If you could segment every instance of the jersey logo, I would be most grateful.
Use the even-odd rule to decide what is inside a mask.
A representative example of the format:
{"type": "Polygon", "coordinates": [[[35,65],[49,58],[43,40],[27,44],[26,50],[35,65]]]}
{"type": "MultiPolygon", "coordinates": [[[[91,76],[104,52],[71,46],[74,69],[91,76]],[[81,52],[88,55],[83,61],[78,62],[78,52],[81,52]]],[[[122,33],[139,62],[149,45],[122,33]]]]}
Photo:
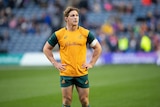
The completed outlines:
{"type": "Polygon", "coordinates": [[[64,79],[60,82],[63,84],[65,84],[65,80],[64,79]]]}
{"type": "Polygon", "coordinates": [[[86,79],[85,84],[88,84],[88,80],[87,81],[86,79]]]}
{"type": "Polygon", "coordinates": [[[66,35],[65,34],[64,39],[67,39],[68,36],[66,35]]]}
{"type": "Polygon", "coordinates": [[[82,35],[79,35],[78,38],[81,39],[82,39],[82,35]]]}

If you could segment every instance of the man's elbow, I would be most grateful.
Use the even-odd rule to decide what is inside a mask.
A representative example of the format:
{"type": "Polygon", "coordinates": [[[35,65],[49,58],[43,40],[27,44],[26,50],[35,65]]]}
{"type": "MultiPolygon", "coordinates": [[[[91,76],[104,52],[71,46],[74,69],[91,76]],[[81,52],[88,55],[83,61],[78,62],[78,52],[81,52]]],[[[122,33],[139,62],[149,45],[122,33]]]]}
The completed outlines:
{"type": "Polygon", "coordinates": [[[100,44],[99,45],[99,53],[101,56],[102,52],[102,48],[100,44]]]}
{"type": "Polygon", "coordinates": [[[43,47],[43,53],[46,53],[48,49],[47,42],[43,47]]]}
{"type": "Polygon", "coordinates": [[[53,47],[47,43],[46,43],[43,48],[43,53],[45,53],[49,51],[52,51],[53,47]]]}
{"type": "Polygon", "coordinates": [[[45,46],[44,45],[42,52],[43,51],[44,54],[46,50],[45,46]]]}
{"type": "Polygon", "coordinates": [[[101,43],[97,43],[95,47],[95,48],[98,52],[100,55],[102,52],[102,48],[100,44],[101,43]]]}

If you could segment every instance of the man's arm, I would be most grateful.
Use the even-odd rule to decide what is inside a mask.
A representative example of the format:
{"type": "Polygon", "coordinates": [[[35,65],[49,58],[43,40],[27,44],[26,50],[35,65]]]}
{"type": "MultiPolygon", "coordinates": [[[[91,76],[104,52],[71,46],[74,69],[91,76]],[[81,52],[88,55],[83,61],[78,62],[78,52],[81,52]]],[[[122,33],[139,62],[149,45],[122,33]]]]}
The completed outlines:
{"type": "Polygon", "coordinates": [[[96,42],[95,46],[91,47],[94,49],[92,57],[90,62],[88,63],[91,64],[93,67],[100,56],[102,51],[102,49],[100,44],[97,40],[97,44],[96,42]]]}
{"type": "Polygon", "coordinates": [[[43,51],[46,56],[48,59],[52,64],[52,65],[56,66],[54,67],[57,68],[59,71],[62,70],[60,71],[65,70],[65,68],[66,64],[62,64],[56,61],[52,52],[52,51],[54,47],[52,46],[47,42],[46,42],[43,48],[43,51]]]}
{"type": "Polygon", "coordinates": [[[52,46],[47,42],[46,42],[43,48],[43,51],[46,56],[50,62],[54,65],[54,64],[56,61],[54,58],[52,51],[54,47],[52,46]]]}
{"type": "Polygon", "coordinates": [[[97,40],[96,38],[93,43],[92,41],[91,47],[93,48],[93,54],[91,59],[89,63],[87,64],[83,64],[82,67],[88,69],[89,69],[93,67],[100,56],[102,51],[101,45],[100,44],[97,40]]]}

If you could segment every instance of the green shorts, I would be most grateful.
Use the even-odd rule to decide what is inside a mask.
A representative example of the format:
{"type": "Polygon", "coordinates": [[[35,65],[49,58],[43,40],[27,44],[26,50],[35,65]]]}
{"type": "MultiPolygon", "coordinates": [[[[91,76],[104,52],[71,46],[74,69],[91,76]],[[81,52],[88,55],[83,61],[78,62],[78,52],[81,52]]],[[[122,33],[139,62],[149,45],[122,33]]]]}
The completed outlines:
{"type": "Polygon", "coordinates": [[[76,77],[64,76],[60,76],[60,81],[61,87],[67,87],[73,85],[83,88],[89,88],[89,84],[88,75],[83,75],[85,76],[76,77]]]}

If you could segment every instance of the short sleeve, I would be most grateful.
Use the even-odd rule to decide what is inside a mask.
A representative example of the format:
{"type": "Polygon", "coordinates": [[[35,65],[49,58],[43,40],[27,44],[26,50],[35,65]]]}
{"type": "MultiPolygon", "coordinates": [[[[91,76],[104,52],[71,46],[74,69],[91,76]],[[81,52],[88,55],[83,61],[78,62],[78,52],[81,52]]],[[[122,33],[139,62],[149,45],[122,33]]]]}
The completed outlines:
{"type": "Polygon", "coordinates": [[[48,43],[52,46],[54,47],[58,42],[57,38],[55,33],[54,32],[48,40],[48,43]]]}
{"type": "Polygon", "coordinates": [[[91,44],[94,39],[96,38],[94,36],[90,31],[87,38],[87,43],[91,44]]]}

